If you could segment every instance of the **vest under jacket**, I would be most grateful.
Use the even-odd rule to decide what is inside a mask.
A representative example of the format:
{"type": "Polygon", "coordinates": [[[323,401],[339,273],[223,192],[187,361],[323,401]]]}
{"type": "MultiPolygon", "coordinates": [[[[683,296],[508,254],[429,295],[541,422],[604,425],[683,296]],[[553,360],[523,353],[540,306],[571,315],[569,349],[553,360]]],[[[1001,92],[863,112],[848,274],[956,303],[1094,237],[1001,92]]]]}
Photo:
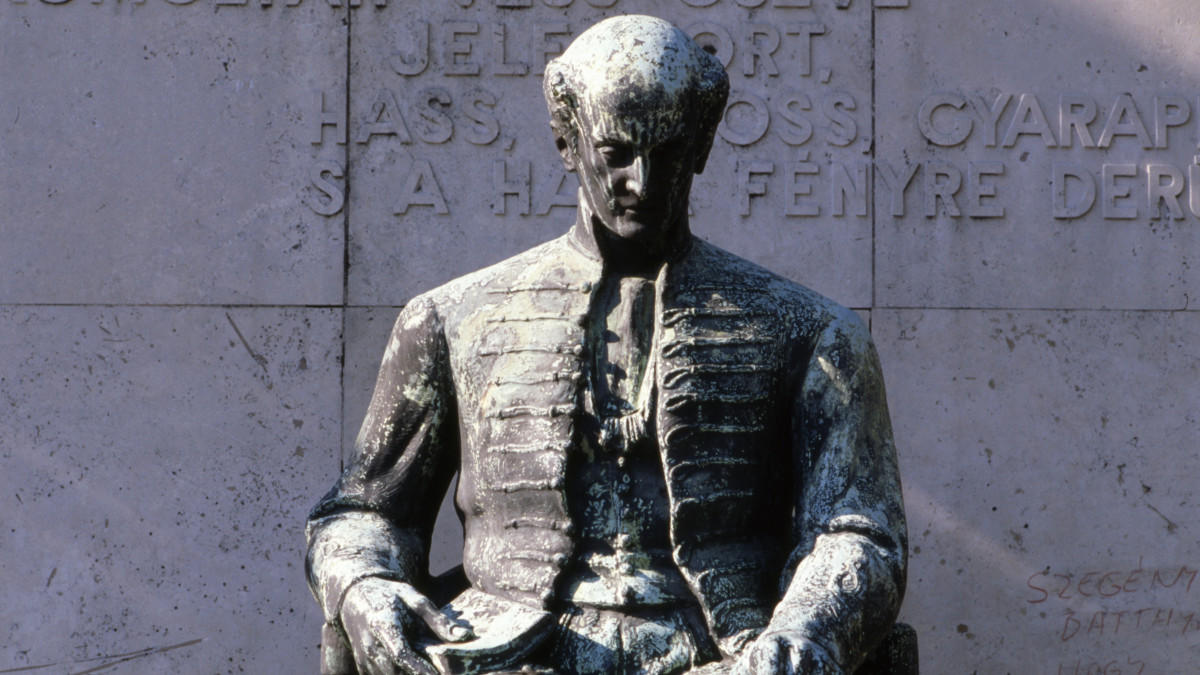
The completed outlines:
{"type": "MultiPolygon", "coordinates": [[[[695,594],[721,651],[732,655],[763,630],[804,630],[851,671],[876,637],[883,636],[898,610],[905,580],[905,527],[892,436],[877,358],[866,329],[853,311],[694,237],[663,275],[651,368],[657,389],[653,420],[669,494],[672,556],[695,594]]],[[[363,576],[384,576],[422,584],[433,522],[452,475],[461,469],[455,500],[465,527],[464,569],[472,586],[504,598],[553,607],[556,580],[571,558],[573,541],[564,488],[591,346],[585,338],[586,318],[604,266],[577,224],[570,234],[417,297],[405,307],[396,322],[354,456],[333,490],[315,507],[309,523],[309,576],[314,591],[335,626],[345,589],[363,576]]]]}

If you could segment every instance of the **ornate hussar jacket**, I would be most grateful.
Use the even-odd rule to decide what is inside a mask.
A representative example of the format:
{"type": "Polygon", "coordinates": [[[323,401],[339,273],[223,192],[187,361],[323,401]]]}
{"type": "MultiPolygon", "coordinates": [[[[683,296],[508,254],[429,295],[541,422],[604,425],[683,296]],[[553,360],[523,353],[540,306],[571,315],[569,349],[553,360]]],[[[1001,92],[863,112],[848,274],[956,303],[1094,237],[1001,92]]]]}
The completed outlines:
{"type": "MultiPolygon", "coordinates": [[[[696,597],[721,651],[732,655],[762,631],[798,630],[822,645],[850,672],[896,617],[905,584],[906,534],[890,424],[877,357],[865,327],[855,314],[810,291],[695,238],[661,273],[651,371],[657,392],[651,417],[669,495],[672,557],[696,597]]],[[[573,531],[564,492],[569,459],[576,444],[588,353],[587,317],[604,265],[588,235],[579,224],[568,235],[413,299],[397,320],[355,453],[335,487],[315,508],[310,519],[308,564],[311,586],[335,626],[346,589],[363,576],[383,576],[422,584],[433,520],[452,476],[461,469],[455,500],[465,528],[464,570],[472,586],[500,597],[552,607],[560,573],[572,557],[573,531]]]]}

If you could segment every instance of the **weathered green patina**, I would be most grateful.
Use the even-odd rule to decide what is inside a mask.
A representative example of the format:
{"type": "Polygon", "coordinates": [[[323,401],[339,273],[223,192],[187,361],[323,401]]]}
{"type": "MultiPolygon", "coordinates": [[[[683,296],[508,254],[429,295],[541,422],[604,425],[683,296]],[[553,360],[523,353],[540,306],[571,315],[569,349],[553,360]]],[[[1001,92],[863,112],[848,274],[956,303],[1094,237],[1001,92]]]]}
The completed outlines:
{"type": "Polygon", "coordinates": [[[692,177],[703,169],[729,86],[719,63],[674,26],[650,17],[618,17],[593,26],[547,69],[545,84],[555,138],[567,168],[580,173],[581,204],[574,228],[561,238],[412,299],[395,324],[353,459],[332,491],[314,508],[309,525],[308,577],[327,619],[326,672],[481,672],[509,670],[574,673],[854,673],[892,627],[905,588],[906,540],[903,507],[883,383],[869,332],[854,313],[815,293],[691,236],[686,204],[692,177]],[[458,471],[455,501],[465,529],[463,596],[441,611],[425,596],[441,594],[425,572],[430,533],[442,495],[458,471]]]}

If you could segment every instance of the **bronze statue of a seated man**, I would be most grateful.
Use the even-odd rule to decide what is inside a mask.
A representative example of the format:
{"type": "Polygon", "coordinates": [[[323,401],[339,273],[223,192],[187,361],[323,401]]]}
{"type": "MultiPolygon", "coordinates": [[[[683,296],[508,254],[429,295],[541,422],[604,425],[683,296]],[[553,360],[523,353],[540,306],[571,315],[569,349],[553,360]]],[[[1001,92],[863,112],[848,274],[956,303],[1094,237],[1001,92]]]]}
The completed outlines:
{"type": "Polygon", "coordinates": [[[531,611],[530,635],[507,625],[519,650],[457,669],[579,673],[853,673],[894,623],[905,585],[906,539],[902,500],[883,382],[869,333],[853,311],[690,235],[687,210],[692,177],[703,169],[729,90],[721,63],[671,24],[647,16],[609,18],[583,33],[546,71],[544,85],[557,149],[582,186],[578,217],[567,235],[412,299],[397,319],[353,457],[332,491],[314,508],[309,521],[308,577],[334,638],[325,668],[372,673],[437,673],[425,644],[479,641],[480,627],[435,607],[427,569],[430,534],[443,494],[458,471],[455,501],[464,529],[463,569],[472,601],[531,611]]]}

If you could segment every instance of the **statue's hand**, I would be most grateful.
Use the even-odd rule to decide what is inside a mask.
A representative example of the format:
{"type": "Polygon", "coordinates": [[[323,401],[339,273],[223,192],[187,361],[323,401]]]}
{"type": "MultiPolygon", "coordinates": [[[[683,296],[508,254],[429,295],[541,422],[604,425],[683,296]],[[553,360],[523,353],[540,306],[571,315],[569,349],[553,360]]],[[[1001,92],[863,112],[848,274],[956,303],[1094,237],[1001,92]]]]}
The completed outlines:
{"type": "Polygon", "coordinates": [[[842,675],[842,670],[822,647],[799,633],[785,630],[765,633],[750,644],[734,664],[731,675],[842,675]]]}
{"type": "Polygon", "coordinates": [[[354,584],[344,598],[341,613],[342,624],[350,642],[358,672],[365,675],[437,675],[437,670],[414,650],[412,640],[424,625],[444,642],[459,642],[475,636],[470,629],[444,614],[426,597],[409,584],[380,578],[368,578],[354,584]]]}

